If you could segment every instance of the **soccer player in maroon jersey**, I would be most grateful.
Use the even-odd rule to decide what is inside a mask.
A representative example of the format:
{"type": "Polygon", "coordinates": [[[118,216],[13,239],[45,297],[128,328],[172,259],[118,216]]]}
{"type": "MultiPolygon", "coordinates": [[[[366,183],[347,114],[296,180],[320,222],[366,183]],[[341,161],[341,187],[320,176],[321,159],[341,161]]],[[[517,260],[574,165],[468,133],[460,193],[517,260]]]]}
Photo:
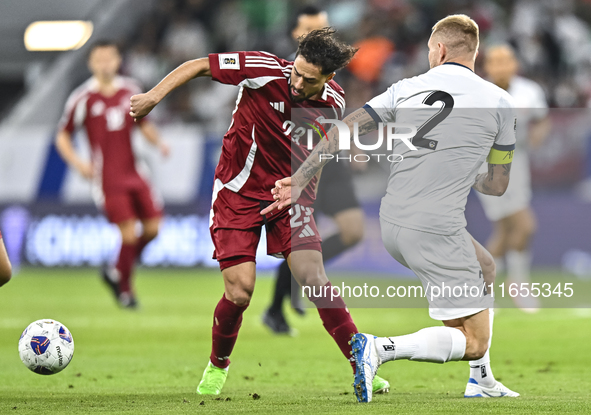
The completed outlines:
{"type": "MultiPolygon", "coordinates": [[[[242,322],[242,315],[248,306],[254,289],[256,273],[255,256],[262,226],[266,226],[267,254],[282,254],[287,260],[295,277],[301,285],[322,289],[331,287],[323,267],[320,240],[310,207],[315,199],[314,187],[309,187],[291,211],[277,211],[265,216],[260,215],[261,209],[274,201],[270,193],[276,181],[291,172],[292,160],[297,165],[309,154],[304,139],[300,143],[291,134],[291,113],[293,109],[327,109],[341,118],[344,110],[344,91],[332,79],[336,70],[343,68],[353,56],[356,49],[335,39],[333,29],[314,30],[301,40],[294,63],[265,52],[240,52],[212,54],[207,57],[186,62],[173,71],[149,92],[132,97],[130,114],[138,120],[150,112],[169,92],[196,77],[209,76],[216,81],[241,86],[230,127],[223,140],[222,151],[215,174],[210,222],[210,229],[215,248],[214,257],[218,260],[224,280],[225,291],[214,312],[211,357],[197,390],[198,394],[219,394],[225,382],[231,354],[242,322]]],[[[310,297],[315,304],[325,327],[352,366],[349,339],[357,330],[342,298],[310,297]]]]}
{"type": "MultiPolygon", "coordinates": [[[[63,116],[60,122],[56,139],[56,147],[67,164],[93,183],[93,196],[97,205],[102,207],[109,221],[117,225],[121,232],[122,246],[115,269],[104,268],[103,279],[110,287],[122,307],[135,308],[137,304],[131,281],[134,265],[146,245],[157,236],[162,216],[161,200],[154,196],[148,182],[137,169],[131,141],[134,119],[128,115],[129,97],[142,91],[134,80],[117,75],[122,60],[116,43],[105,41],[94,44],[88,57],[88,66],[93,76],[72,92],[67,102],[63,116]],[[75,151],[72,141],[72,135],[77,128],[85,128],[92,152],[91,162],[82,159],[75,151]],[[141,221],[143,231],[139,238],[136,233],[137,220],[141,221]]],[[[160,138],[155,126],[147,120],[142,120],[138,125],[145,138],[160,149],[164,156],[168,156],[169,148],[160,138]]]]}
{"type": "Polygon", "coordinates": [[[0,287],[4,285],[10,281],[12,273],[12,269],[10,261],[3,242],[2,234],[0,232],[0,287]]]}
{"type": "MultiPolygon", "coordinates": [[[[364,214],[355,194],[352,175],[350,166],[344,163],[327,163],[323,169],[317,188],[316,200],[314,206],[315,213],[321,212],[333,221],[337,230],[334,234],[323,235],[322,248],[322,253],[324,264],[356,245],[363,238],[364,228],[364,214]]],[[[285,296],[291,300],[291,307],[302,316],[305,312],[302,306],[301,298],[297,295],[299,291],[286,261],[283,261],[278,268],[276,276],[276,282],[271,304],[262,316],[263,323],[276,334],[287,334],[292,332],[283,312],[283,303],[285,296]]],[[[290,32],[293,40],[297,42],[299,38],[314,30],[330,26],[328,20],[327,12],[313,5],[308,5],[301,9],[295,16],[294,22],[290,32]]],[[[294,52],[288,60],[292,60],[296,57],[294,52]]]]}

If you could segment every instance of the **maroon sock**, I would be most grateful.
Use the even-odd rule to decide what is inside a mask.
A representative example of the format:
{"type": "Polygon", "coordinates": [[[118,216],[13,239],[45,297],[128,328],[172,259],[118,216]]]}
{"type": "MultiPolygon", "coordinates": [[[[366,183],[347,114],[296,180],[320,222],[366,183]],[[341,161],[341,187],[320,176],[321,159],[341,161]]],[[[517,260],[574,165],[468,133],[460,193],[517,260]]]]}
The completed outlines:
{"type": "Polygon", "coordinates": [[[141,255],[144,249],[151,241],[152,240],[147,240],[143,238],[139,238],[137,243],[136,246],[136,260],[139,261],[141,257],[141,255]]]}
{"type": "Polygon", "coordinates": [[[116,268],[119,272],[120,279],[119,282],[119,288],[120,292],[131,292],[131,277],[135,261],[136,255],[136,244],[122,244],[120,253],[116,268]]]}
{"type": "Polygon", "coordinates": [[[343,354],[349,361],[355,372],[355,362],[352,358],[351,353],[351,348],[349,342],[353,334],[359,333],[344,302],[340,296],[331,297],[332,285],[329,281],[325,286],[327,295],[318,297],[310,296],[309,299],[316,305],[321,319],[325,328],[335,341],[343,354]]]}
{"type": "Polygon", "coordinates": [[[215,309],[214,314],[214,318],[212,332],[212,350],[210,358],[213,365],[220,368],[226,368],[230,363],[229,357],[234,347],[242,321],[242,315],[248,306],[248,304],[244,306],[239,306],[228,300],[224,294],[215,309]]]}

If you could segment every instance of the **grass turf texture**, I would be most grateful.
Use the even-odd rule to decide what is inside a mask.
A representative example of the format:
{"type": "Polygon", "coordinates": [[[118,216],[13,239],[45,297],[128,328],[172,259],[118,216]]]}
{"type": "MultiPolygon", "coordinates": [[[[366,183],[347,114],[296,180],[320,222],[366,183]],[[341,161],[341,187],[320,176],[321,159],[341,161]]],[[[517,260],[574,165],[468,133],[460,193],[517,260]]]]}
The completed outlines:
{"type": "MultiPolygon", "coordinates": [[[[476,414],[591,413],[590,377],[591,309],[548,309],[532,316],[510,308],[497,311],[492,349],[493,369],[496,377],[523,396],[516,399],[466,399],[462,398],[469,371],[467,361],[441,365],[403,361],[387,363],[378,372],[392,383],[391,392],[362,407],[354,400],[351,371],[336,346],[324,330],[314,309],[304,318],[288,315],[299,334],[296,338],[272,336],[260,323],[260,316],[270,296],[271,278],[259,278],[253,302],[246,312],[224,391],[219,397],[198,396],[195,391],[210,352],[210,335],[213,310],[222,293],[222,282],[218,271],[140,270],[137,283],[141,309],[136,312],[118,309],[94,270],[59,270],[27,269],[0,291],[0,413],[65,413],[74,414],[103,413],[274,413],[399,413],[428,414],[469,413],[476,414]],[[40,318],[55,318],[70,328],[75,340],[75,355],[68,368],[55,376],[41,376],[28,371],[18,359],[17,345],[20,333],[29,323],[40,318]]],[[[436,323],[429,318],[426,309],[353,309],[352,314],[360,330],[379,335],[406,334],[436,323]]]]}

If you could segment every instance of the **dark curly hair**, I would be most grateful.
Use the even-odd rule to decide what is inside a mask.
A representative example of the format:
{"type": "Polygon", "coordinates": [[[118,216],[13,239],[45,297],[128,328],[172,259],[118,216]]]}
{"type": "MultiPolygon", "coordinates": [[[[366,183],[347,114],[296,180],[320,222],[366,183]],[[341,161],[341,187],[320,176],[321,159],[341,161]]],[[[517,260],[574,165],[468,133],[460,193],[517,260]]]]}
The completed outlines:
{"type": "Polygon", "coordinates": [[[331,27],[327,27],[319,30],[314,30],[298,39],[299,45],[296,53],[296,57],[301,55],[308,62],[321,68],[321,74],[326,75],[332,73],[346,66],[354,56],[358,49],[352,46],[340,41],[334,36],[336,30],[331,27]]]}

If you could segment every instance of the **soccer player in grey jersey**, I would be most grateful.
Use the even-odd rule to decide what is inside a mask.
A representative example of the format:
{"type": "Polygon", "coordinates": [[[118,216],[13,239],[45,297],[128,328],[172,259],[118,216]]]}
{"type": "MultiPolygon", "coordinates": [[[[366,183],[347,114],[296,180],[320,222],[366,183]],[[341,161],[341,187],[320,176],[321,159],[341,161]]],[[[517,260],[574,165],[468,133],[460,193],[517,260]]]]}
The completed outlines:
{"type": "MultiPolygon", "coordinates": [[[[406,336],[380,337],[361,333],[354,335],[351,342],[357,365],[354,385],[357,398],[361,403],[372,400],[372,381],[379,366],[387,361],[405,359],[427,362],[470,361],[471,371],[465,397],[487,397],[520,396],[495,380],[490,369],[491,297],[486,288],[495,280],[495,266],[491,255],[467,233],[464,212],[467,196],[471,188],[485,194],[501,196],[507,188],[515,143],[515,118],[512,98],[503,90],[477,76],[473,71],[479,43],[478,25],[466,15],[453,15],[443,19],[434,26],[428,43],[430,70],[420,76],[401,80],[344,119],[353,137],[355,128],[361,136],[390,122],[416,126],[417,132],[411,144],[395,139],[392,151],[403,156],[402,162],[392,164],[386,195],[382,200],[380,215],[382,238],[387,249],[394,258],[414,271],[426,289],[467,286],[482,288],[476,298],[466,295],[428,296],[430,317],[443,321],[444,326],[426,328],[406,336]],[[478,175],[478,168],[488,159],[488,171],[478,175]]],[[[282,209],[296,200],[316,172],[339,151],[339,133],[333,127],[292,177],[278,181],[273,191],[275,202],[264,213],[275,208],[282,209]]]]}

